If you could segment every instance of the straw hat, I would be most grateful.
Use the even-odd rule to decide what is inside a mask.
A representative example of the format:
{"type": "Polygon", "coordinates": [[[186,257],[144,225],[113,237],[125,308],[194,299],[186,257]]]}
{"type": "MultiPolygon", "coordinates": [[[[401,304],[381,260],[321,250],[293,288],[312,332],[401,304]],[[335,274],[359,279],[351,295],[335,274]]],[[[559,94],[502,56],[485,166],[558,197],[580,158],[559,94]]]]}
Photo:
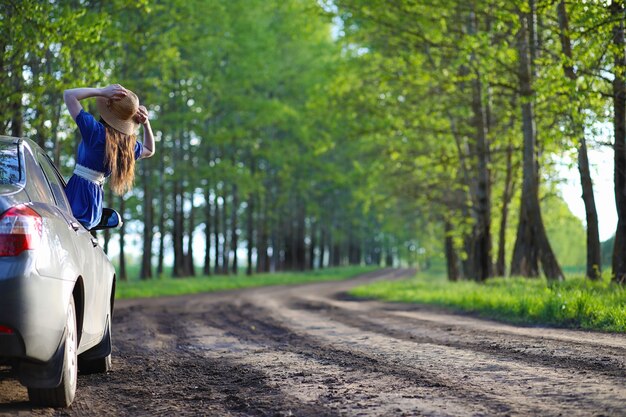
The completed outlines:
{"type": "Polygon", "coordinates": [[[101,97],[96,97],[96,104],[99,114],[106,123],[123,134],[130,135],[134,134],[139,125],[133,118],[138,111],[139,103],[137,95],[128,89],[128,94],[124,97],[118,100],[101,97]]]}

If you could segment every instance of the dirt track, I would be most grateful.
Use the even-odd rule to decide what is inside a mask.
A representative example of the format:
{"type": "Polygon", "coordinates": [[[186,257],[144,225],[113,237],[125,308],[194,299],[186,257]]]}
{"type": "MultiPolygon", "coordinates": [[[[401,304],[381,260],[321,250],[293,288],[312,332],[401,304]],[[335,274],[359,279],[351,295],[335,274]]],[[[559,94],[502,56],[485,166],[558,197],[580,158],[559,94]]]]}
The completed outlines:
{"type": "Polygon", "coordinates": [[[383,271],[348,281],[288,287],[274,287],[186,297],[119,301],[114,318],[114,373],[79,377],[78,398],[69,410],[31,409],[25,391],[13,381],[0,382],[0,414],[41,415],[145,415],[308,416],[431,415],[435,416],[502,415],[626,415],[626,336],[539,328],[519,328],[422,307],[352,300],[341,294],[358,283],[407,275],[408,271],[383,271]]]}

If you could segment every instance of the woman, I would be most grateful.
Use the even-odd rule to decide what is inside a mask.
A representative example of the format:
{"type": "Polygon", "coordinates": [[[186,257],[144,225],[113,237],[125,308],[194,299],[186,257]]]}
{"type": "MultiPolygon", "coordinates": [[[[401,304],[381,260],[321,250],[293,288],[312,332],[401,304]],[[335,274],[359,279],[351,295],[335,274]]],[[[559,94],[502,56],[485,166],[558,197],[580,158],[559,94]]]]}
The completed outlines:
{"type": "Polygon", "coordinates": [[[154,154],[154,138],[146,108],[142,106],[134,93],[115,83],[104,88],[77,88],[64,91],[64,100],[71,115],[78,125],[82,138],[78,146],[75,170],[67,185],[66,191],[74,216],[85,228],[90,229],[99,223],[102,215],[103,187],[104,179],[110,176],[111,189],[120,196],[133,187],[135,160],[150,157],[154,154]],[[96,96],[96,104],[101,118],[98,122],[92,115],[83,109],[80,100],[96,96]],[[135,132],[140,123],[143,127],[143,144],[136,140],[135,132]]]}

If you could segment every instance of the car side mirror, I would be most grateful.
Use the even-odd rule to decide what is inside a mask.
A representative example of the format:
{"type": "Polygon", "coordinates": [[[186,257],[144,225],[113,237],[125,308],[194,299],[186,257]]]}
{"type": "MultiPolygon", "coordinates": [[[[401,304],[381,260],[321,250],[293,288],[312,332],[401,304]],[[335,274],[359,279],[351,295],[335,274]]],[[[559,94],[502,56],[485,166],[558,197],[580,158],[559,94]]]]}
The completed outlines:
{"type": "Polygon", "coordinates": [[[93,231],[106,229],[117,228],[121,227],[123,224],[121,217],[118,212],[112,209],[108,208],[103,208],[101,220],[99,224],[98,224],[89,230],[93,231]]]}

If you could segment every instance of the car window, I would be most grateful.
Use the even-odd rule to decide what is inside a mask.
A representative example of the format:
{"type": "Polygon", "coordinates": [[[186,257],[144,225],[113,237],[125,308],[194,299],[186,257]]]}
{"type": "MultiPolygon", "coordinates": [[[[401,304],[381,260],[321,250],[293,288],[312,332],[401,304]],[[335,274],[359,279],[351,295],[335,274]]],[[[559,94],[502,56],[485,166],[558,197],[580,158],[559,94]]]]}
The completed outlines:
{"type": "Polygon", "coordinates": [[[58,172],[49,159],[45,154],[38,152],[37,159],[41,166],[51,189],[57,204],[61,209],[67,212],[71,212],[71,211],[65,192],[65,187],[58,172]]]}
{"type": "Polygon", "coordinates": [[[19,144],[15,143],[0,143],[0,185],[14,185],[23,183],[23,169],[19,152],[19,144]]]}
{"type": "Polygon", "coordinates": [[[47,204],[56,204],[52,194],[50,186],[46,180],[42,170],[36,160],[35,155],[28,151],[24,151],[24,158],[25,162],[24,165],[27,172],[28,181],[26,183],[26,190],[32,202],[41,202],[47,204]]]}

